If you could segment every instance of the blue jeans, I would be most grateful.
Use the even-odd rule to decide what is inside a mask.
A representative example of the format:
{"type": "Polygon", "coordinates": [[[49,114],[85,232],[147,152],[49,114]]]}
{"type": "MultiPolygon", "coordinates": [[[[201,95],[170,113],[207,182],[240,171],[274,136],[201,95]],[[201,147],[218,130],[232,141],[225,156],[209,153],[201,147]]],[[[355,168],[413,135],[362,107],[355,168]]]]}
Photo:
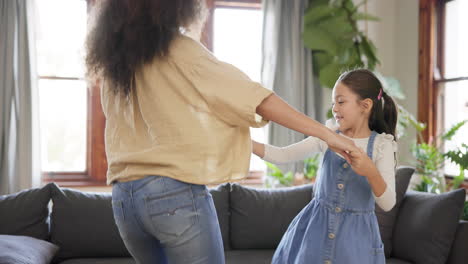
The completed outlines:
{"type": "Polygon", "coordinates": [[[130,253],[139,264],[167,263],[172,264],[206,264],[224,264],[224,250],[217,216],[212,197],[206,186],[186,183],[162,176],[148,176],[142,179],[128,182],[118,182],[113,185],[112,200],[114,218],[121,236],[130,253]]]}

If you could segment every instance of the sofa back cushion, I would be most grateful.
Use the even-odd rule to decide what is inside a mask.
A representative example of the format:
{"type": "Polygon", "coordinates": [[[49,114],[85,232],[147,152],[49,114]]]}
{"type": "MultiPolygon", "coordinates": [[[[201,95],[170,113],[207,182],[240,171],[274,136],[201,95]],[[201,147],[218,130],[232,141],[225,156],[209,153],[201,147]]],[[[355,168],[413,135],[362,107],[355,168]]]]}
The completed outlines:
{"type": "Polygon", "coordinates": [[[400,167],[396,169],[395,178],[396,204],[392,210],[386,212],[379,208],[377,204],[375,205],[376,210],[375,211],[378,221],[381,237],[384,244],[385,254],[386,258],[390,257],[392,249],[392,239],[394,227],[399,209],[402,201],[406,192],[411,178],[414,172],[414,167],[400,167]]]}
{"type": "Polygon", "coordinates": [[[48,205],[50,198],[51,187],[55,184],[48,184],[43,187],[25,190],[14,194],[0,196],[0,234],[7,235],[28,236],[44,240],[48,239],[49,235],[48,213],[49,215],[48,205]]]}
{"type": "Polygon", "coordinates": [[[450,253],[449,260],[448,258],[447,264],[461,264],[465,263],[468,259],[468,252],[467,248],[468,242],[468,221],[460,220],[457,226],[457,229],[450,253]]]}
{"type": "MultiPolygon", "coordinates": [[[[97,193],[83,192],[71,189],[61,188],[54,184],[52,187],[52,194],[53,208],[51,216],[51,241],[60,246],[60,250],[57,255],[56,259],[59,260],[78,257],[82,258],[91,257],[126,257],[130,256],[120,236],[114,221],[112,209],[112,197],[110,193],[97,193]]],[[[229,240],[229,200],[230,184],[224,184],[210,190],[215,204],[225,249],[230,249],[229,240]]]]}
{"type": "Polygon", "coordinates": [[[278,189],[257,189],[245,187],[233,183],[230,197],[231,212],[230,231],[231,245],[233,249],[275,249],[279,243],[290,223],[297,214],[309,203],[313,196],[312,185],[306,185],[298,187],[278,189]]]}
{"type": "Polygon", "coordinates": [[[213,198],[216,210],[222,236],[224,248],[226,250],[231,250],[229,233],[230,225],[229,227],[230,215],[229,209],[230,191],[231,187],[230,183],[226,183],[218,186],[209,190],[213,198]]]}
{"type": "Polygon", "coordinates": [[[393,236],[393,247],[392,256],[415,263],[423,263],[427,264],[438,263],[446,263],[455,235],[465,198],[466,194],[464,189],[460,189],[442,194],[437,194],[414,192],[408,192],[405,197],[400,208],[393,236]]]}
{"type": "Polygon", "coordinates": [[[120,236],[114,221],[111,201],[112,201],[111,193],[93,193],[83,192],[71,189],[61,188],[55,185],[52,191],[52,197],[53,207],[51,215],[51,242],[59,246],[60,249],[57,255],[57,260],[80,257],[80,258],[93,257],[126,257],[130,256],[120,236]]]}

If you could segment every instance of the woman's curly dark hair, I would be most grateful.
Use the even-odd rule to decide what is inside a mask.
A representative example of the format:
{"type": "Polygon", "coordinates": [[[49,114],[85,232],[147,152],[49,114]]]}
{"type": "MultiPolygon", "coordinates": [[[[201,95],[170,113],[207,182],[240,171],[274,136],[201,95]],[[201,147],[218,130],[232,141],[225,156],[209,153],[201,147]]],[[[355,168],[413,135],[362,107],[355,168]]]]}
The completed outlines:
{"type": "Polygon", "coordinates": [[[201,16],[204,8],[203,0],[105,0],[95,6],[94,21],[87,37],[86,44],[86,63],[88,76],[98,75],[106,79],[115,93],[123,93],[126,97],[132,92],[134,83],[134,74],[141,66],[151,61],[156,57],[164,57],[168,52],[171,42],[176,36],[181,28],[186,28],[201,16]]]}

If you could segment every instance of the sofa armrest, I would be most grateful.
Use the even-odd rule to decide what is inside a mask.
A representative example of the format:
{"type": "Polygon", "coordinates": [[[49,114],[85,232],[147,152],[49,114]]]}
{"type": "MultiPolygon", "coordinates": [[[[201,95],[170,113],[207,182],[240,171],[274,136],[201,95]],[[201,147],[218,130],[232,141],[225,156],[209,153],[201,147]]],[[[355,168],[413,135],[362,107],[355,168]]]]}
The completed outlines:
{"type": "Polygon", "coordinates": [[[452,246],[447,264],[462,264],[467,263],[468,259],[468,252],[467,248],[468,244],[468,221],[463,221],[463,220],[458,223],[456,234],[452,246]]]}

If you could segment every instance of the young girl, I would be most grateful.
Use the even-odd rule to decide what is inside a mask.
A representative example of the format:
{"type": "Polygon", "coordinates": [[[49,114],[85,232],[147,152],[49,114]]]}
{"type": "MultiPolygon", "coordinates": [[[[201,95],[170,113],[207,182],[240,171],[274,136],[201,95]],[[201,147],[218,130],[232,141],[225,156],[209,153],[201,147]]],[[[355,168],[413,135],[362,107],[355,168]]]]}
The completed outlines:
{"type": "Polygon", "coordinates": [[[397,114],[394,102],[383,90],[380,82],[372,72],[362,69],[345,72],[339,78],[333,90],[333,112],[336,123],[335,127],[328,123],[327,126],[353,140],[360,150],[350,152],[351,163],[347,162],[343,157],[329,150],[324,142],[317,138],[310,137],[298,143],[282,148],[261,144],[253,141],[253,152],[265,160],[277,164],[301,160],[317,152],[324,152],[322,166],[315,187],[315,197],[295,218],[284,235],[274,255],[272,263],[282,264],[321,263],[371,264],[385,263],[384,251],[374,210],[375,201],[384,211],[390,211],[395,204],[394,176],[396,144],[394,140],[397,114]]]}

